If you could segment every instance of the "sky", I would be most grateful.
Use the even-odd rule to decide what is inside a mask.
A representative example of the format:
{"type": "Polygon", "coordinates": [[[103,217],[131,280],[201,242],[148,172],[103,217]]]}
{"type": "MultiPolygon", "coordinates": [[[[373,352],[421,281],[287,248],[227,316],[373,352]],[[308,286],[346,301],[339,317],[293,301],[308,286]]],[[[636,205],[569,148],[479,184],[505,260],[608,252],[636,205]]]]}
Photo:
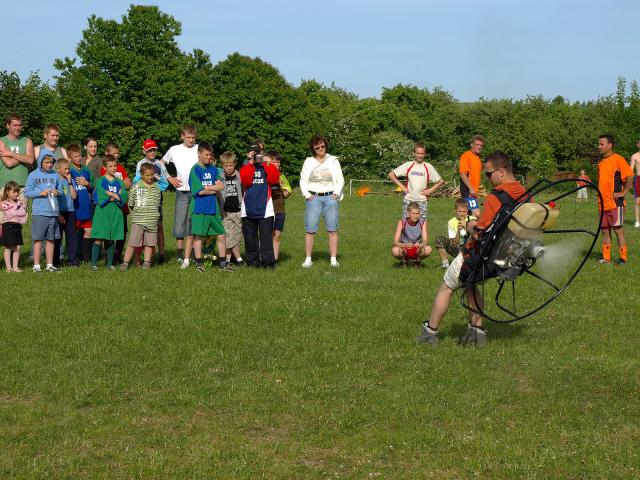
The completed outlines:
{"type": "MultiPolygon", "coordinates": [[[[431,89],[440,87],[462,101],[474,101],[480,98],[524,98],[528,95],[542,95],[550,99],[560,94],[571,101],[585,101],[614,93],[618,77],[640,81],[640,0],[352,0],[312,2],[289,0],[254,1],[246,0],[182,0],[174,1],[136,2],[140,4],[156,5],[182,23],[182,34],[177,40],[181,49],[188,52],[200,47],[215,64],[235,52],[262,59],[277,68],[287,81],[296,86],[303,80],[312,79],[356,93],[360,98],[380,96],[384,88],[402,84],[431,89]]],[[[0,28],[4,41],[0,62],[0,70],[16,71],[23,80],[31,71],[38,71],[43,80],[52,81],[56,72],[52,64],[56,58],[75,57],[75,50],[90,15],[120,20],[130,5],[130,1],[112,0],[26,1],[1,11],[0,28]]]]}

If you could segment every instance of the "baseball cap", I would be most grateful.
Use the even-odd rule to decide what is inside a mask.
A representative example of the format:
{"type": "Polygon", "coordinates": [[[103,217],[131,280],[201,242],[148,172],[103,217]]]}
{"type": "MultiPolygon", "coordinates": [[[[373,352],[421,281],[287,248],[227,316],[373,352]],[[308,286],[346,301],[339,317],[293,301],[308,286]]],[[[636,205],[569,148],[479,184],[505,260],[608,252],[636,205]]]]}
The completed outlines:
{"type": "Polygon", "coordinates": [[[156,142],[152,139],[148,139],[143,142],[143,150],[146,151],[153,149],[157,149],[158,148],[156,142]]]}

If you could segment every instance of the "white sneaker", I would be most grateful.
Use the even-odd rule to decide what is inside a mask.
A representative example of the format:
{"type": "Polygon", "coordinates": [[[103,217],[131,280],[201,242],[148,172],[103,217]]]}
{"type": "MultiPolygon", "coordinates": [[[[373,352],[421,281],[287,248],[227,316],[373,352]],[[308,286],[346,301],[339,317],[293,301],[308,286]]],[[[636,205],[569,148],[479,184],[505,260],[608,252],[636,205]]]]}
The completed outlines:
{"type": "Polygon", "coordinates": [[[307,259],[305,259],[305,260],[301,266],[303,268],[310,268],[312,266],[313,262],[311,260],[307,259]]]}
{"type": "Polygon", "coordinates": [[[40,273],[42,271],[40,265],[35,265],[33,268],[33,272],[36,273],[40,273]]]}
{"type": "Polygon", "coordinates": [[[635,229],[636,228],[640,228],[640,222],[638,221],[637,220],[634,224],[635,229]]]}
{"type": "Polygon", "coordinates": [[[180,269],[188,269],[189,267],[189,260],[187,259],[185,259],[180,266],[180,269]]]}
{"type": "Polygon", "coordinates": [[[332,260],[330,264],[332,268],[333,267],[339,267],[340,265],[338,261],[336,260],[332,260]]]}

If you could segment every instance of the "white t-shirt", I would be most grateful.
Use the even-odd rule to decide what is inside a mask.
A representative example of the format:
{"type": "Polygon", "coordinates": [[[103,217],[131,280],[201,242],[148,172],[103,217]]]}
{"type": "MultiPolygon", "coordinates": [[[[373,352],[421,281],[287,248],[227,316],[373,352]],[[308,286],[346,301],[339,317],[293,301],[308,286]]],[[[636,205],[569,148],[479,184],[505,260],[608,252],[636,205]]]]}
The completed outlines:
{"type": "Polygon", "coordinates": [[[176,190],[190,192],[189,181],[189,177],[191,169],[198,161],[198,157],[197,152],[198,148],[197,144],[190,148],[187,147],[183,144],[179,144],[171,147],[166,153],[162,159],[163,162],[168,163],[174,163],[176,170],[177,176],[181,181],[183,185],[176,190]]]}
{"type": "Polygon", "coordinates": [[[436,183],[440,181],[441,177],[432,165],[428,162],[418,163],[411,161],[403,164],[393,170],[394,174],[398,177],[406,177],[408,192],[404,198],[411,201],[424,201],[428,198],[421,193],[427,187],[429,182],[436,183]]]}

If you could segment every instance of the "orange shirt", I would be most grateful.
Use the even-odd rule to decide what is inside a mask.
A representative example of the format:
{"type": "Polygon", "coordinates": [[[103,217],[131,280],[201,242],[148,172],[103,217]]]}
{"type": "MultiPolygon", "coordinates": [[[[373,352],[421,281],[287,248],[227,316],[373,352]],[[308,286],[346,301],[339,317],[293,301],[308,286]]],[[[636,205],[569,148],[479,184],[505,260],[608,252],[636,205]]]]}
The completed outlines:
{"type": "MultiPolygon", "coordinates": [[[[485,229],[489,226],[502,206],[502,203],[496,195],[490,193],[486,198],[481,215],[477,223],[477,228],[485,229]]],[[[514,199],[517,199],[527,191],[522,184],[516,181],[512,182],[506,182],[494,188],[496,190],[503,190],[514,199]]]]}
{"type": "Polygon", "coordinates": [[[614,153],[611,156],[601,159],[598,165],[598,187],[603,198],[603,208],[605,211],[615,209],[616,207],[624,205],[624,198],[614,199],[613,192],[619,192],[623,190],[623,184],[626,178],[633,175],[633,171],[623,157],[618,154],[614,153]]]}
{"type": "Polygon", "coordinates": [[[480,186],[482,167],[482,162],[479,156],[475,155],[470,149],[462,154],[459,160],[459,172],[467,174],[469,177],[469,182],[476,192],[476,197],[480,186]]]}

